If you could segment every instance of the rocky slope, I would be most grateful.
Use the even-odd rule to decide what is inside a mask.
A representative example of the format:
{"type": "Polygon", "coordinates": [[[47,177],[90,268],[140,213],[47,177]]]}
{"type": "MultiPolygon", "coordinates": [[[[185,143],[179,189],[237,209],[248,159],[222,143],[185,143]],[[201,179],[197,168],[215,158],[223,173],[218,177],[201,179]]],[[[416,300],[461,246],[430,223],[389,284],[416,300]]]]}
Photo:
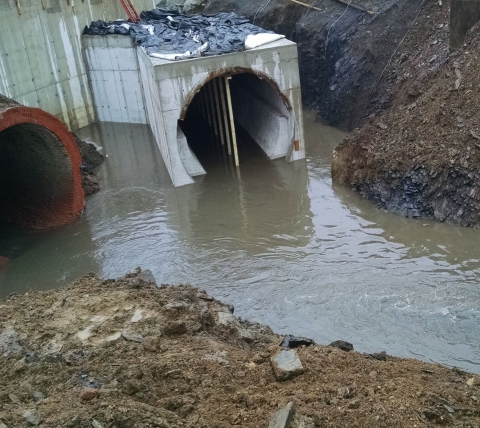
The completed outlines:
{"type": "MultiPolygon", "coordinates": [[[[190,286],[155,286],[148,272],[137,271],[117,280],[101,280],[90,274],[67,287],[51,291],[14,295],[0,305],[0,427],[14,428],[31,426],[80,428],[215,427],[285,427],[431,427],[441,424],[466,427],[480,425],[480,414],[477,402],[480,393],[479,378],[459,370],[413,360],[390,357],[384,353],[369,355],[327,346],[312,345],[284,351],[280,346],[282,339],[267,327],[239,320],[232,314],[233,308],[190,286]]],[[[348,350],[345,343],[338,343],[341,348],[348,350]]]]}
{"type": "Polygon", "coordinates": [[[422,13],[415,30],[394,58],[386,79],[391,88],[392,96],[388,98],[389,109],[383,114],[370,118],[370,123],[353,133],[336,149],[332,170],[334,180],[353,188],[378,205],[389,210],[408,217],[432,218],[467,226],[478,226],[480,222],[480,95],[480,39],[478,26],[472,30],[463,48],[452,54],[448,54],[448,33],[445,14],[436,10],[434,5],[429,4],[422,13]],[[424,28],[430,28],[426,34],[424,28]]]}

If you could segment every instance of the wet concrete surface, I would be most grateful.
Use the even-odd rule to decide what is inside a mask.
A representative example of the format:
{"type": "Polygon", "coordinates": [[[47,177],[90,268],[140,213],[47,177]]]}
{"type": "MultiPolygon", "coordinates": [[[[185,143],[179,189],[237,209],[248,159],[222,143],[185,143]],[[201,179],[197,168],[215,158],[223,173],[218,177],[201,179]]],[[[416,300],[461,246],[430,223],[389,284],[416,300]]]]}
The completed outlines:
{"type": "Polygon", "coordinates": [[[290,163],[280,160],[269,161],[258,149],[242,148],[240,173],[221,156],[202,154],[200,158],[208,174],[194,185],[173,188],[148,126],[98,123],[80,131],[79,136],[100,146],[107,157],[99,172],[103,191],[88,198],[83,219],[58,231],[27,236],[16,234],[2,239],[1,247],[15,249],[15,257],[0,270],[0,296],[5,297],[10,293],[53,288],[69,282],[90,271],[109,277],[120,276],[138,266],[151,270],[159,283],[190,283],[235,306],[236,315],[269,325],[277,332],[311,337],[323,344],[340,339],[353,343],[357,351],[374,352],[384,350],[393,355],[418,358],[457,366],[479,373],[480,302],[479,283],[480,266],[479,231],[428,221],[406,219],[380,210],[347,188],[332,185],[330,174],[331,152],[345,134],[314,121],[314,115],[306,111],[307,160],[290,163]]]}

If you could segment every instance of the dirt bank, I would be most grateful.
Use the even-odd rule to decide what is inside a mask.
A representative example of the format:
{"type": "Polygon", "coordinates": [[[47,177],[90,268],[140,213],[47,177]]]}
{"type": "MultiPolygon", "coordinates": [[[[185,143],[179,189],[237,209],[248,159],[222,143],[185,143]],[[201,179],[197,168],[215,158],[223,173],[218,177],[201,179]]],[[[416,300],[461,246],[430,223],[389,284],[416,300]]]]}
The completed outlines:
{"type": "MultiPolygon", "coordinates": [[[[373,11],[373,15],[354,9],[334,0],[306,2],[322,9],[318,11],[306,8],[289,0],[274,0],[267,2],[252,0],[211,0],[207,3],[206,12],[233,11],[246,16],[262,27],[284,34],[298,44],[303,103],[314,110],[329,124],[344,130],[351,130],[363,122],[371,113],[376,111],[381,107],[373,93],[379,83],[384,69],[417,15],[421,2],[416,0],[368,0],[356,3],[368,10],[373,11]]],[[[447,6],[439,6],[439,1],[427,0],[445,13],[449,13],[447,6]]]]}
{"type": "Polygon", "coordinates": [[[155,286],[147,272],[138,272],[117,280],[100,280],[91,274],[60,290],[12,296],[0,305],[0,377],[1,422],[9,428],[36,425],[47,427],[221,427],[240,426],[256,428],[267,427],[274,413],[289,402],[295,403],[296,416],[289,426],[318,427],[429,427],[438,424],[467,427],[480,426],[480,411],[476,398],[480,397],[479,378],[459,370],[413,360],[395,358],[382,354],[371,356],[319,345],[297,348],[296,352],[304,368],[281,382],[272,369],[271,359],[279,353],[281,339],[267,327],[238,320],[231,314],[232,308],[189,286],[155,286]]]}
{"type": "Polygon", "coordinates": [[[82,160],[81,168],[82,180],[82,186],[86,197],[97,192],[100,190],[100,186],[98,178],[94,170],[99,167],[104,162],[104,157],[96,148],[93,144],[86,142],[75,136],[76,142],[79,149],[82,160]]]}
{"type": "Polygon", "coordinates": [[[467,226],[478,226],[480,222],[480,95],[480,39],[478,26],[472,30],[463,48],[451,55],[448,54],[448,41],[447,16],[432,3],[427,3],[409,37],[394,58],[386,76],[386,84],[390,85],[391,97],[385,97],[385,103],[389,108],[386,112],[370,119],[370,123],[350,135],[337,149],[334,158],[332,172],[334,180],[350,186],[381,207],[408,217],[431,218],[467,226]]]}

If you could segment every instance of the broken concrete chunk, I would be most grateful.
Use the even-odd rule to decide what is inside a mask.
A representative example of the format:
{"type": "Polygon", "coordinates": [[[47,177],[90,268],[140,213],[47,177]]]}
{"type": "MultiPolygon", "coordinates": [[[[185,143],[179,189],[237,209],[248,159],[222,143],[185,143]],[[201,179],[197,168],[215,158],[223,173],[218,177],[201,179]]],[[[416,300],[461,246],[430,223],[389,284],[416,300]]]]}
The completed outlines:
{"type": "Polygon", "coordinates": [[[315,424],[313,419],[296,413],[294,416],[289,428],[315,428],[315,424]]]}
{"type": "Polygon", "coordinates": [[[23,416],[28,425],[35,426],[39,425],[41,421],[40,417],[38,413],[35,409],[29,409],[24,412],[22,416],[23,416]]]}
{"type": "Polygon", "coordinates": [[[34,391],[32,394],[33,398],[35,402],[38,402],[44,399],[45,399],[45,394],[42,394],[44,393],[38,391],[34,391]]]}
{"type": "Polygon", "coordinates": [[[283,381],[295,377],[304,373],[304,369],[302,364],[297,354],[296,350],[282,350],[271,358],[271,364],[275,374],[277,380],[283,381]]]}
{"type": "Polygon", "coordinates": [[[232,313],[228,312],[219,312],[217,313],[218,323],[221,325],[227,326],[231,324],[237,325],[239,324],[237,319],[232,313]]]}
{"type": "Polygon", "coordinates": [[[21,353],[23,348],[20,343],[20,338],[17,332],[11,327],[7,327],[0,335],[0,350],[4,356],[7,356],[21,353]]]}
{"type": "Polygon", "coordinates": [[[128,341],[131,341],[139,343],[142,343],[144,339],[143,340],[143,336],[137,333],[129,331],[130,330],[125,330],[122,332],[122,336],[128,341]]]}
{"type": "Polygon", "coordinates": [[[132,324],[133,323],[136,323],[140,321],[143,318],[142,311],[141,309],[137,309],[134,313],[134,314],[131,319],[132,324]]]}
{"type": "Polygon", "coordinates": [[[287,405],[276,412],[273,417],[270,421],[268,428],[288,428],[291,421],[293,417],[294,407],[294,403],[290,401],[287,405]]]}
{"type": "Polygon", "coordinates": [[[60,353],[63,347],[63,343],[59,342],[58,342],[54,339],[53,339],[47,343],[43,348],[42,353],[45,355],[51,355],[60,353]]]}

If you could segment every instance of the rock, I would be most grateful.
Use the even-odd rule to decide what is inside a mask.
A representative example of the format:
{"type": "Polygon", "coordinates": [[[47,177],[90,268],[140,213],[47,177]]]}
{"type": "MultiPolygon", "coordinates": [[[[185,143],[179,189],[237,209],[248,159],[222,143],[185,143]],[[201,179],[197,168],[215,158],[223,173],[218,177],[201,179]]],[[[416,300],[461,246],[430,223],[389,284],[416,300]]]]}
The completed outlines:
{"type": "Polygon", "coordinates": [[[15,363],[13,367],[15,371],[15,372],[19,372],[23,370],[26,366],[27,364],[26,359],[27,358],[23,357],[15,363]]]}
{"type": "Polygon", "coordinates": [[[99,391],[96,389],[88,387],[83,387],[80,393],[80,398],[85,401],[90,401],[94,399],[99,397],[99,391]]]}
{"type": "Polygon", "coordinates": [[[367,354],[371,357],[377,360],[382,361],[387,361],[387,356],[388,356],[386,352],[384,351],[382,351],[378,353],[367,354]]]}
{"type": "Polygon", "coordinates": [[[143,336],[138,333],[134,332],[131,331],[127,329],[122,332],[122,337],[128,341],[134,341],[132,342],[142,343],[144,339],[143,336]]]}
{"type": "Polygon", "coordinates": [[[181,321],[174,321],[169,323],[168,323],[163,330],[164,334],[168,336],[186,334],[187,330],[185,323],[181,321]]]}
{"type": "Polygon", "coordinates": [[[7,327],[0,335],[0,351],[2,351],[4,356],[8,356],[17,354],[21,353],[23,349],[20,343],[20,338],[17,332],[11,327],[7,327]]]}
{"type": "Polygon", "coordinates": [[[358,409],[360,406],[360,400],[353,400],[348,404],[348,408],[351,409],[358,409]]]}
{"type": "Polygon", "coordinates": [[[45,394],[42,394],[44,393],[38,391],[34,391],[32,394],[33,398],[35,402],[38,402],[44,399],[45,399],[45,394]]]}
{"type": "Polygon", "coordinates": [[[125,384],[123,389],[123,393],[129,396],[133,396],[134,395],[140,391],[140,382],[134,379],[129,379],[125,384]]]}
{"type": "Polygon", "coordinates": [[[224,358],[227,356],[227,351],[218,351],[211,355],[204,355],[203,359],[211,361],[213,361],[225,364],[225,365],[229,365],[230,363],[229,361],[224,358]]]}
{"type": "Polygon", "coordinates": [[[6,426],[0,419],[0,428],[8,428],[7,424],[6,426]]]}
{"type": "Polygon", "coordinates": [[[132,324],[133,323],[136,323],[140,321],[143,318],[142,311],[141,309],[137,309],[134,313],[134,314],[131,319],[132,324]]]}
{"type": "Polygon", "coordinates": [[[467,383],[467,386],[472,387],[474,384],[475,378],[473,377],[471,378],[469,378],[466,383],[467,383]]]}
{"type": "Polygon", "coordinates": [[[275,413],[273,417],[270,421],[268,428],[288,428],[289,424],[292,419],[294,410],[294,402],[289,402],[285,407],[279,410],[275,413]]]}
{"type": "Polygon", "coordinates": [[[285,337],[280,345],[281,347],[289,349],[293,349],[303,345],[306,346],[310,346],[315,344],[315,342],[311,339],[306,338],[302,337],[297,337],[289,335],[290,336],[285,336],[285,337]]]}
{"type": "Polygon", "coordinates": [[[239,323],[236,317],[230,312],[218,312],[217,314],[218,324],[225,326],[234,325],[238,327],[239,323]]]}
{"type": "Polygon", "coordinates": [[[141,271],[137,278],[145,282],[155,284],[153,285],[157,285],[155,277],[151,271],[147,269],[141,271]]]}
{"type": "Polygon", "coordinates": [[[8,396],[10,400],[13,404],[21,404],[21,402],[17,395],[13,394],[8,394],[8,396]]]}
{"type": "Polygon", "coordinates": [[[244,340],[245,342],[250,343],[254,341],[254,334],[249,330],[244,328],[240,328],[239,327],[238,332],[240,339],[244,340]]]}
{"type": "Polygon", "coordinates": [[[283,350],[271,357],[271,364],[275,374],[277,380],[283,381],[295,377],[304,373],[304,369],[302,364],[295,350],[283,350]]]}
{"type": "Polygon", "coordinates": [[[170,311],[177,311],[187,309],[191,306],[185,302],[181,302],[173,301],[175,302],[171,302],[165,305],[164,308],[170,311]]]}
{"type": "Polygon", "coordinates": [[[296,413],[293,418],[292,422],[290,424],[289,428],[315,428],[315,423],[313,419],[296,413]]]}
{"type": "Polygon", "coordinates": [[[92,428],[103,428],[103,427],[100,422],[99,423],[96,419],[92,419],[92,420],[91,424],[92,428]]]}
{"type": "Polygon", "coordinates": [[[335,341],[328,345],[329,346],[338,348],[346,352],[348,352],[354,350],[353,344],[350,343],[345,341],[339,340],[337,341],[335,341]]]}
{"type": "Polygon", "coordinates": [[[63,343],[59,342],[58,342],[54,339],[50,341],[43,347],[42,352],[45,355],[51,355],[60,353],[63,347],[63,343]]]}
{"type": "Polygon", "coordinates": [[[147,336],[143,342],[143,348],[147,351],[152,352],[156,352],[159,347],[160,343],[160,337],[158,336],[147,336]]]}
{"type": "Polygon", "coordinates": [[[355,397],[356,393],[356,391],[354,387],[342,387],[337,389],[337,397],[340,398],[349,399],[355,397]]]}
{"type": "Polygon", "coordinates": [[[36,426],[40,424],[41,420],[41,419],[36,409],[30,409],[25,411],[22,415],[28,425],[36,426]]]}

